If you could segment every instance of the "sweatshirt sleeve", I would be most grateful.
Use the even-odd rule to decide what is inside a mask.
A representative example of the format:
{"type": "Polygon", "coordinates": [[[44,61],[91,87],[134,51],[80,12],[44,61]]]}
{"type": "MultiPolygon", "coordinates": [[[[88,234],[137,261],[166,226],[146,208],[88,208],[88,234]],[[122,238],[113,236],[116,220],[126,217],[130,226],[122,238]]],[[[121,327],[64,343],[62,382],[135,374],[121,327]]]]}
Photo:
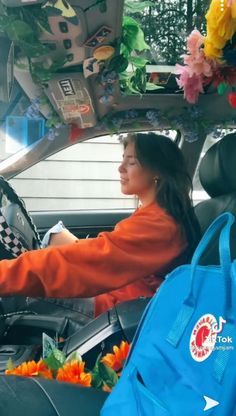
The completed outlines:
{"type": "Polygon", "coordinates": [[[152,213],[143,210],[120,222],[112,232],[101,232],[97,238],[81,240],[71,244],[43,249],[24,253],[15,260],[1,260],[0,265],[0,296],[19,295],[47,297],[89,297],[117,289],[157,271],[180,254],[185,247],[179,228],[170,217],[165,214],[160,215],[154,209],[152,213]]]}

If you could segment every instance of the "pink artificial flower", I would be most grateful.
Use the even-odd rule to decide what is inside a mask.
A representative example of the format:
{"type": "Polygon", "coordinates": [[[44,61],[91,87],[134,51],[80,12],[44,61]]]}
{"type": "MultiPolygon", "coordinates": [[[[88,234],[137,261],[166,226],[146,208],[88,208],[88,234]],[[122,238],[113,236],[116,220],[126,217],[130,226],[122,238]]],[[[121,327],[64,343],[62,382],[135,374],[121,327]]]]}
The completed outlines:
{"type": "Polygon", "coordinates": [[[190,34],[187,39],[187,48],[190,53],[193,54],[202,46],[205,38],[204,37],[199,31],[195,29],[190,34]]]}
{"type": "Polygon", "coordinates": [[[190,75],[196,74],[197,75],[201,75],[207,77],[213,76],[212,75],[212,69],[210,60],[205,57],[203,50],[201,50],[195,55],[184,55],[184,63],[189,66],[189,71],[190,75]]]}
{"type": "Polygon", "coordinates": [[[176,66],[176,74],[180,74],[180,78],[175,80],[181,89],[182,87],[184,91],[184,97],[189,103],[193,104],[197,101],[199,94],[200,93],[204,92],[203,87],[203,82],[201,76],[194,74],[190,75],[189,70],[188,72],[188,67],[186,67],[182,66],[178,64],[176,66]]]}

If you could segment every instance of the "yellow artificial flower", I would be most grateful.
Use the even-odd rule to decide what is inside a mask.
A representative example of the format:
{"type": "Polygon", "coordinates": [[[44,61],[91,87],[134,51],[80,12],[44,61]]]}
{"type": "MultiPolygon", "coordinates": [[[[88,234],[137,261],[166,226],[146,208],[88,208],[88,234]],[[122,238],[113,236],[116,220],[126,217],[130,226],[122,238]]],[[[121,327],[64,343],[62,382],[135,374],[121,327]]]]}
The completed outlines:
{"type": "Polygon", "coordinates": [[[236,2],[233,0],[231,2],[231,10],[232,18],[236,18],[236,2]]]}
{"type": "Polygon", "coordinates": [[[221,1],[217,0],[212,0],[209,8],[206,14],[207,26],[207,35],[204,42],[204,53],[207,57],[220,59],[222,56],[222,50],[227,42],[232,38],[236,30],[236,6],[233,0],[231,4],[226,0],[221,1]]]}

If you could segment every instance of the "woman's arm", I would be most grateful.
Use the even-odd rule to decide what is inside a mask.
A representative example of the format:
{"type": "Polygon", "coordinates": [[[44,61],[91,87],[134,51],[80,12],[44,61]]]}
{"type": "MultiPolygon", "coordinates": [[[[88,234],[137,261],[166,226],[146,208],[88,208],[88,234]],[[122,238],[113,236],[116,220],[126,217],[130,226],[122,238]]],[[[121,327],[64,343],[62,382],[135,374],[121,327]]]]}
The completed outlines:
{"type": "Polygon", "coordinates": [[[113,231],[100,233],[97,238],[81,239],[72,244],[66,244],[55,247],[49,247],[45,249],[26,252],[14,260],[0,260],[0,296],[10,296],[14,294],[30,296],[51,297],[90,297],[125,286],[156,271],[161,271],[177,257],[186,247],[186,243],[183,239],[181,230],[169,216],[156,206],[144,209],[119,223],[113,231]]]}

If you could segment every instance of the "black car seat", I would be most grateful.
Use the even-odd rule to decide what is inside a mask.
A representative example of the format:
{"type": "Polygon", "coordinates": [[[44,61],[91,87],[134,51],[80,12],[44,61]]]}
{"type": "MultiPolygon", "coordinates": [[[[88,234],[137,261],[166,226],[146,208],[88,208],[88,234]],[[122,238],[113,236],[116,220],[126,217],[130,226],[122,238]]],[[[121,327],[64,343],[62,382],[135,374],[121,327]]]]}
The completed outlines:
{"type": "Polygon", "coordinates": [[[99,416],[101,408],[107,397],[107,393],[101,390],[95,389],[91,387],[89,388],[75,384],[58,382],[55,380],[48,380],[41,378],[30,377],[8,376],[0,375],[0,416],[72,416],[76,415],[81,416],[99,416]]]}
{"type": "MultiPolygon", "coordinates": [[[[199,176],[201,184],[210,197],[209,199],[201,202],[194,208],[201,227],[202,233],[204,233],[213,220],[222,213],[228,211],[236,216],[236,133],[232,133],[226,135],[212,146],[208,150],[201,161],[199,169],[199,176]]],[[[219,264],[218,245],[216,238],[211,244],[206,255],[201,259],[202,264],[219,264]]],[[[231,254],[233,259],[236,258],[236,223],[232,226],[231,239],[231,254]]]]}

